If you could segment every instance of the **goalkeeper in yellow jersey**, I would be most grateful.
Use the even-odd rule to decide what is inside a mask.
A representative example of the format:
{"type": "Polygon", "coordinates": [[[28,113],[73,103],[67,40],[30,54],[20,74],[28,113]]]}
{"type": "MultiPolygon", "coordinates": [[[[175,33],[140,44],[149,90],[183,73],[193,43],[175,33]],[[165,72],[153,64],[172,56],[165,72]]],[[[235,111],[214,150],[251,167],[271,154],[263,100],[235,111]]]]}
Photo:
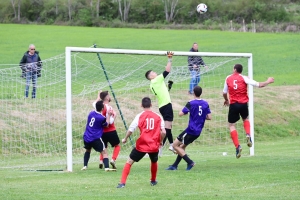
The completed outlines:
{"type": "MultiPolygon", "coordinates": [[[[166,76],[170,73],[172,64],[172,60],[173,52],[167,52],[168,60],[167,64],[163,73],[159,75],[155,72],[151,70],[150,70],[145,73],[145,77],[149,80],[151,81],[150,86],[150,88],[154,95],[157,97],[158,101],[159,110],[165,122],[166,136],[163,141],[163,145],[165,144],[166,140],[167,138],[170,144],[169,150],[175,153],[176,153],[173,148],[172,143],[173,145],[173,138],[171,129],[172,129],[173,114],[173,110],[169,93],[167,86],[166,86],[164,81],[166,76]]],[[[164,146],[161,146],[160,150],[159,155],[161,155],[162,147],[164,146]]],[[[169,83],[169,90],[171,86],[169,81],[169,83]]]]}

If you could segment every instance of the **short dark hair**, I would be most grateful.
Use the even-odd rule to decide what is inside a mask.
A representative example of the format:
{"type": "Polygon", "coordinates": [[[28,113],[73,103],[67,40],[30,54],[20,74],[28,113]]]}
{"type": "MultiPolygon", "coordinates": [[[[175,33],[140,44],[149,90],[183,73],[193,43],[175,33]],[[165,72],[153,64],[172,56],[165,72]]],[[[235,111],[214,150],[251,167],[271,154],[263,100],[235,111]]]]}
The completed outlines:
{"type": "Polygon", "coordinates": [[[196,97],[200,97],[202,93],[202,88],[199,86],[195,86],[193,90],[196,97]]]}
{"type": "Polygon", "coordinates": [[[151,99],[148,97],[144,97],[142,100],[142,107],[145,108],[150,108],[151,106],[151,99]]]}
{"type": "Polygon", "coordinates": [[[104,100],[107,95],[108,95],[108,91],[104,91],[100,93],[100,99],[103,100],[104,100]]]}
{"type": "Polygon", "coordinates": [[[149,77],[148,77],[152,70],[149,70],[145,73],[145,77],[149,80],[150,80],[149,77]]]}
{"type": "Polygon", "coordinates": [[[235,68],[238,73],[242,73],[243,70],[243,66],[240,64],[235,64],[234,68],[234,70],[235,68]]]}
{"type": "Polygon", "coordinates": [[[101,101],[97,101],[96,104],[96,111],[101,112],[104,107],[104,105],[102,99],[101,101]]]}

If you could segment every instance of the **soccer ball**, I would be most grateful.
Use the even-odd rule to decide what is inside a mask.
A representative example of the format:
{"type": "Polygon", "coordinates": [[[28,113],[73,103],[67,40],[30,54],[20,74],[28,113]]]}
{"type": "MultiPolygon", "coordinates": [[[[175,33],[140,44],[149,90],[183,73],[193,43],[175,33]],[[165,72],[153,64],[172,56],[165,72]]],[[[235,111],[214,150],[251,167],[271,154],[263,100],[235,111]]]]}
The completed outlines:
{"type": "Polygon", "coordinates": [[[203,14],[207,12],[207,8],[206,4],[202,3],[198,5],[197,8],[197,12],[201,14],[203,14]]]}

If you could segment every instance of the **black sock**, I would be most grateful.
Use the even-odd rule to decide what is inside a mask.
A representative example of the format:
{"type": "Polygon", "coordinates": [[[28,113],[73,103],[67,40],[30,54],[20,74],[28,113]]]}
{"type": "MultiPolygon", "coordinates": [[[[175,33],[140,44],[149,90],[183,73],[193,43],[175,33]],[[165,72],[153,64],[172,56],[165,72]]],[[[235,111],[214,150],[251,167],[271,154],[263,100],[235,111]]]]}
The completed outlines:
{"type": "Polygon", "coordinates": [[[109,162],[108,158],[103,158],[104,167],[107,168],[109,168],[109,162]]]}
{"type": "Polygon", "coordinates": [[[177,167],[181,161],[182,159],[182,157],[178,155],[177,156],[177,157],[175,161],[172,166],[177,167]]]}
{"type": "Polygon", "coordinates": [[[182,158],[186,161],[189,165],[193,163],[193,162],[187,155],[186,153],[182,158]]]}
{"type": "Polygon", "coordinates": [[[163,140],[163,146],[164,146],[167,138],[166,135],[163,140]]]}
{"type": "Polygon", "coordinates": [[[173,142],[173,138],[171,129],[167,129],[166,127],[166,137],[167,137],[170,144],[174,143],[173,142]]]}
{"type": "Polygon", "coordinates": [[[84,166],[87,166],[90,158],[90,152],[85,152],[84,157],[84,166]]]}

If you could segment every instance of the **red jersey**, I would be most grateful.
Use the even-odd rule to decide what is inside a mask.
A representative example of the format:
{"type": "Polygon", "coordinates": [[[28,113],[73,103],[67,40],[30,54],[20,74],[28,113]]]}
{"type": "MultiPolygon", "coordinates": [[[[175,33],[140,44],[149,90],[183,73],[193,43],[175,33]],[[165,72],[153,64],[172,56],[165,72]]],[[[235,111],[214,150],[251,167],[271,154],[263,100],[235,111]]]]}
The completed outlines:
{"type": "Polygon", "coordinates": [[[150,111],[144,111],[136,116],[129,128],[129,131],[134,132],[134,131],[138,126],[140,130],[140,137],[137,139],[136,144],[136,149],[141,152],[151,153],[158,152],[159,150],[160,145],[161,141],[161,129],[164,129],[164,122],[161,116],[154,112],[149,110],[150,111]]]}
{"type": "Polygon", "coordinates": [[[239,73],[234,73],[231,75],[227,76],[226,80],[225,80],[223,92],[225,94],[229,92],[229,100],[230,104],[239,103],[247,103],[249,99],[248,97],[247,84],[249,84],[253,86],[259,86],[259,83],[246,77],[239,73]]]}
{"type": "MultiPolygon", "coordinates": [[[[113,122],[111,118],[110,121],[110,122],[108,126],[109,127],[104,127],[103,132],[103,133],[112,132],[110,131],[115,131],[116,129],[114,124],[114,120],[113,122]]],[[[103,104],[105,105],[102,111],[103,116],[107,117],[105,118],[109,117],[107,115],[107,111],[108,109],[112,109],[112,107],[107,104],[103,104]]],[[[113,116],[110,117],[113,118],[113,116]]]]}

